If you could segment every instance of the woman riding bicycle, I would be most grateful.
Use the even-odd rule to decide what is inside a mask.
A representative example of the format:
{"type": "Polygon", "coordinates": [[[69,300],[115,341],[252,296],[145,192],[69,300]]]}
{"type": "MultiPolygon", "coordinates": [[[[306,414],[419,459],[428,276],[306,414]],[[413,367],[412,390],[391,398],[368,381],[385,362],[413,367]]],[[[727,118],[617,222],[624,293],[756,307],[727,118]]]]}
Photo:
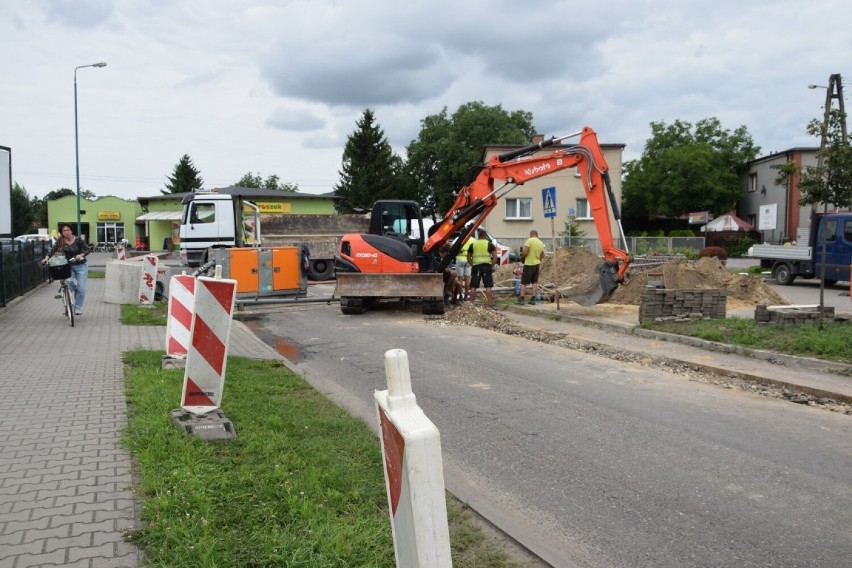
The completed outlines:
{"type": "Polygon", "coordinates": [[[69,282],[71,288],[75,293],[75,315],[82,315],[87,288],[88,268],[85,258],[92,250],[83,239],[74,235],[71,224],[63,223],[61,227],[61,235],[48,255],[44,257],[42,263],[48,263],[49,257],[61,251],[71,265],[72,276],[69,282]]]}

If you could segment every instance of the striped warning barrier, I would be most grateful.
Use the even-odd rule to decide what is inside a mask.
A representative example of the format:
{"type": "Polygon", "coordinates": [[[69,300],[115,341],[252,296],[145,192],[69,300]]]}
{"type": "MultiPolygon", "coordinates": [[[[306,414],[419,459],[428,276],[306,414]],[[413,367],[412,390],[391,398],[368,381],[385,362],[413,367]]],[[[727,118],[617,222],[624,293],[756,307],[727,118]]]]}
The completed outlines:
{"type": "Polygon", "coordinates": [[[499,263],[501,266],[509,264],[509,257],[510,249],[506,247],[499,247],[497,248],[499,263]]]}
{"type": "Polygon", "coordinates": [[[177,275],[170,278],[166,342],[166,354],[170,357],[186,357],[190,343],[190,335],[195,289],[195,278],[190,275],[177,275]]]}
{"type": "Polygon", "coordinates": [[[125,247],[121,246],[117,246],[115,250],[116,252],[116,257],[118,261],[126,261],[126,251],[125,247]]]}
{"type": "Polygon", "coordinates": [[[407,353],[399,348],[385,352],[385,367],[389,390],[375,392],[375,398],[380,429],[388,499],[397,566],[452,568],[439,431],[418,406],[411,387],[407,353]]]}
{"type": "Polygon", "coordinates": [[[156,279],[157,273],[158,257],[154,255],[145,255],[142,260],[142,272],[139,289],[138,299],[140,304],[153,304],[156,290],[156,279]]]}
{"type": "MultiPolygon", "coordinates": [[[[224,383],[228,345],[237,285],[236,280],[216,278],[200,277],[196,279],[189,347],[187,354],[181,403],[181,407],[186,411],[195,414],[204,414],[220,407],[224,383]]],[[[219,266],[216,273],[220,273],[219,266]]]]}

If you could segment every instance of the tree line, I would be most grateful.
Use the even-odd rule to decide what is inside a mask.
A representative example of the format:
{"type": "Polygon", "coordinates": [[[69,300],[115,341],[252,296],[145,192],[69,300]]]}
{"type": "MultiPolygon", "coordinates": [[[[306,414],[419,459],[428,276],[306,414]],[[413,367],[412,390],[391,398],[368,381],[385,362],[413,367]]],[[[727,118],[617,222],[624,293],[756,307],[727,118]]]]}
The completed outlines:
{"type": "MultiPolygon", "coordinates": [[[[439,215],[453,204],[457,190],[471,182],[482,163],[484,148],[489,145],[527,145],[536,132],[532,113],[523,110],[507,111],[501,105],[489,106],[477,101],[463,104],[451,115],[446,108],[421,120],[418,136],[405,147],[405,159],[394,152],[372,109],[366,107],[344,145],[338,181],[332,189],[339,198],[335,208],[342,213],[369,211],[373,202],[379,199],[409,199],[433,204],[439,215]]],[[[734,209],[744,190],[741,175],[761,151],[744,125],[728,130],[714,117],[692,123],[676,119],[671,125],[662,121],[649,123],[651,133],[639,158],[623,163],[622,206],[624,216],[633,225],[661,217],[678,218],[691,211],[706,211],[718,216],[734,209]]],[[[827,201],[841,207],[849,206],[852,195],[852,150],[846,137],[838,134],[842,124],[845,135],[845,117],[834,112],[832,122],[813,121],[807,131],[814,135],[825,133],[827,142],[820,171],[798,170],[794,164],[783,167],[775,183],[785,183],[794,175],[802,174],[802,204],[827,201]]],[[[13,228],[16,234],[29,232],[34,222],[46,227],[47,201],[75,193],[66,187],[52,192],[42,199],[28,197],[26,190],[15,182],[12,193],[13,228]]],[[[203,188],[203,179],[188,154],[180,158],[161,192],[165,194],[192,192],[203,188]]],[[[298,193],[298,184],[282,181],[278,175],[263,175],[249,171],[233,185],[298,193]]],[[[80,195],[90,199],[95,195],[83,189],[80,195]]]]}

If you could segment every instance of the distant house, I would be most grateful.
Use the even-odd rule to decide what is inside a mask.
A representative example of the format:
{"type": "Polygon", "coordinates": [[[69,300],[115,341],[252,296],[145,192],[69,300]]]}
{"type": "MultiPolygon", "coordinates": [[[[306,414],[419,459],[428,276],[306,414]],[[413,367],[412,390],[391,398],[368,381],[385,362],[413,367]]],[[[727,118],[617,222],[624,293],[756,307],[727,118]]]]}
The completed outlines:
{"type": "Polygon", "coordinates": [[[757,228],[762,234],[765,243],[779,243],[791,240],[796,240],[799,229],[809,229],[811,207],[799,205],[800,194],[797,175],[788,185],[778,185],[774,182],[779,173],[773,166],[779,166],[789,162],[795,162],[802,168],[809,166],[816,166],[818,149],[814,147],[799,147],[758,158],[748,163],[748,168],[742,177],[744,193],[738,204],[737,211],[738,216],[757,228]]]}

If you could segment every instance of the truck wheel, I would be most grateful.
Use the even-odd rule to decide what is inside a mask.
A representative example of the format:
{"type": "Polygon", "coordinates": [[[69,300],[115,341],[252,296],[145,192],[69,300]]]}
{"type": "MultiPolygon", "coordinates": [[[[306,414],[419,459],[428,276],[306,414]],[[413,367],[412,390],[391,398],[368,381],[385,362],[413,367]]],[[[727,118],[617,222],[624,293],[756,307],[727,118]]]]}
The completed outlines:
{"type": "Polygon", "coordinates": [[[422,302],[422,313],[425,315],[443,315],[445,312],[445,306],[443,298],[439,298],[430,297],[428,298],[424,298],[422,302]]]}
{"type": "Polygon", "coordinates": [[[316,281],[320,281],[329,280],[333,276],[335,267],[333,260],[325,259],[311,259],[308,274],[309,279],[316,281]]]}
{"type": "Polygon", "coordinates": [[[789,265],[785,263],[781,263],[775,267],[773,274],[774,277],[777,282],[782,285],[792,285],[795,279],[795,275],[792,273],[792,269],[789,265]]]}
{"type": "Polygon", "coordinates": [[[340,302],[341,312],[346,315],[361,315],[364,311],[364,307],[361,298],[353,297],[341,297],[340,302]]]}

